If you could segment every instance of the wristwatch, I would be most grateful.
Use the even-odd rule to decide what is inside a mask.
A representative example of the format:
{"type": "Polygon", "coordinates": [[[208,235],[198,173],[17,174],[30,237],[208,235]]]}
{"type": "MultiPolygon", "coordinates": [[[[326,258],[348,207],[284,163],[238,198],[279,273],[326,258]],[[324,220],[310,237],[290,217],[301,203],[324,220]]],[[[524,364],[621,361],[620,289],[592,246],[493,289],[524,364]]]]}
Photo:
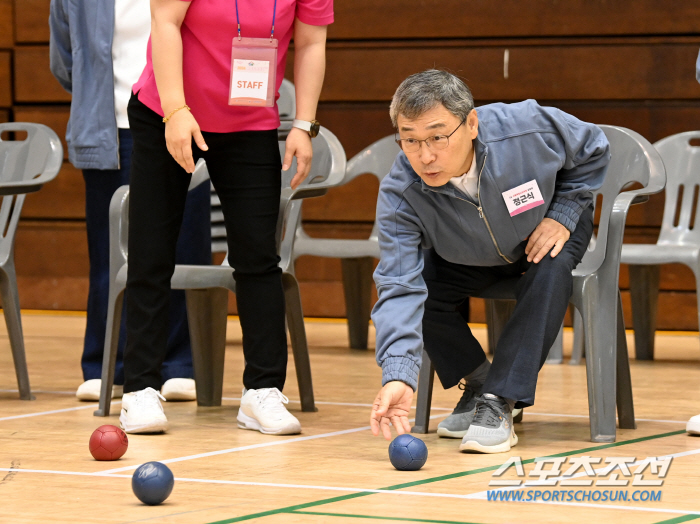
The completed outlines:
{"type": "Polygon", "coordinates": [[[307,131],[312,138],[317,136],[320,128],[320,124],[317,120],[307,121],[296,119],[294,119],[292,125],[294,127],[307,131]]]}

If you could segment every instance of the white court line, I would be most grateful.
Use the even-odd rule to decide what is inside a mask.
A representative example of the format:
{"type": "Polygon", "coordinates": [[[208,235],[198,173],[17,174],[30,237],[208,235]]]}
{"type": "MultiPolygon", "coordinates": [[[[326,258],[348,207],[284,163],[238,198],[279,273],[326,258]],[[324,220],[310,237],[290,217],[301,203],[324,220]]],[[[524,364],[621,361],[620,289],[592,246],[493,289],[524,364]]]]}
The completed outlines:
{"type": "Polygon", "coordinates": [[[26,418],[59,413],[75,411],[88,409],[95,408],[99,406],[99,404],[90,404],[77,407],[34,413],[19,415],[11,416],[0,418],[0,421],[10,420],[17,419],[26,418]]]}
{"type": "MultiPolygon", "coordinates": [[[[75,395],[75,391],[62,391],[40,390],[36,390],[32,389],[31,392],[33,393],[52,394],[67,395],[71,395],[71,396],[75,395]]],[[[15,389],[0,389],[0,392],[15,393],[19,393],[19,390],[15,389]]]]}
{"type": "MultiPolygon", "coordinates": [[[[159,461],[165,464],[214,456],[236,452],[287,444],[312,440],[337,436],[370,430],[370,426],[363,427],[321,434],[274,441],[209,452],[159,461]]],[[[101,471],[100,474],[109,474],[136,469],[140,464],[101,471]]],[[[430,419],[444,417],[446,414],[432,415],[430,419]]],[[[415,419],[409,419],[412,423],[415,419]]]]}
{"type": "MultiPolygon", "coordinates": [[[[466,495],[429,492],[421,492],[398,490],[374,489],[367,489],[348,487],[304,485],[235,481],[208,479],[198,479],[175,477],[177,482],[190,482],[212,484],[281,488],[294,489],[299,489],[356,493],[367,493],[405,496],[462,499],[463,500],[478,500],[482,497],[476,497],[472,494],[466,495]]],[[[663,508],[654,508],[598,504],[534,501],[529,503],[563,505],[573,507],[585,507],[597,509],[616,509],[630,511],[658,512],[663,513],[700,515],[700,511],[663,508]]],[[[91,473],[48,470],[33,470],[6,468],[0,468],[1,472],[24,473],[31,473],[112,478],[131,478],[131,475],[123,475],[107,474],[103,472],[91,473]]]]}

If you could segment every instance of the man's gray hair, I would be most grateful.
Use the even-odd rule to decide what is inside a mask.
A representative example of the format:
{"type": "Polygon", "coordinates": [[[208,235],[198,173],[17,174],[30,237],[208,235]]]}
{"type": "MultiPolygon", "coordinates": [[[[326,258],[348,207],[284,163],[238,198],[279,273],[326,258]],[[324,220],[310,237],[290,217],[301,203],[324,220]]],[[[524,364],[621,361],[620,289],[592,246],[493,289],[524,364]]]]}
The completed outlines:
{"type": "Polygon", "coordinates": [[[474,107],[474,101],[470,90],[460,78],[446,71],[431,69],[410,76],[403,81],[395,92],[390,107],[390,117],[393,125],[397,128],[397,119],[399,115],[410,120],[417,118],[426,112],[441,104],[461,121],[465,120],[470,112],[474,107]]]}

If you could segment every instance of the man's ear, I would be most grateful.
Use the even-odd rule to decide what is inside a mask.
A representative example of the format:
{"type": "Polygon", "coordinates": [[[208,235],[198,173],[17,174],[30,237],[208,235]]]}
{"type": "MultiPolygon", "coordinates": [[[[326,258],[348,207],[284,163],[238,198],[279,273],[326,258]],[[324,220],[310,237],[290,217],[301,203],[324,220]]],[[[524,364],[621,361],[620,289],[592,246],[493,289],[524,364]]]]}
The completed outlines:
{"type": "Polygon", "coordinates": [[[476,110],[472,109],[467,118],[466,125],[469,136],[472,141],[477,137],[478,133],[478,116],[476,110]]]}

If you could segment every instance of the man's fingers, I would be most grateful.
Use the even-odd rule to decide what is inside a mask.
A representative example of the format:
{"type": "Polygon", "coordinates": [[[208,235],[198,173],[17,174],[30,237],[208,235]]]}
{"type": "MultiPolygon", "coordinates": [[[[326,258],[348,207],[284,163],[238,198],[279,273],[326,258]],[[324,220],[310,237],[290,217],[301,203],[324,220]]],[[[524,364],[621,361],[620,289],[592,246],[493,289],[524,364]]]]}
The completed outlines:
{"type": "Polygon", "coordinates": [[[533,250],[534,255],[533,258],[533,263],[537,263],[542,260],[555,244],[555,238],[550,238],[537,250],[533,250]]]}
{"type": "Polygon", "coordinates": [[[374,417],[375,413],[373,410],[370,420],[370,424],[373,435],[376,436],[379,434],[379,423],[377,419],[374,417]]]}
{"type": "Polygon", "coordinates": [[[391,428],[390,424],[389,419],[385,418],[382,418],[380,423],[383,435],[386,440],[391,440],[392,435],[391,434],[391,428]]]}
{"type": "Polygon", "coordinates": [[[398,434],[400,435],[405,433],[404,427],[400,417],[395,415],[391,417],[391,421],[398,434]]]}
{"type": "Polygon", "coordinates": [[[552,258],[556,257],[561,251],[566,241],[565,239],[558,239],[555,244],[550,253],[552,258]]]}
{"type": "MultiPolygon", "coordinates": [[[[527,244],[525,250],[526,255],[530,255],[531,252],[533,248],[539,239],[542,233],[538,230],[540,229],[535,229],[530,236],[527,244]]],[[[530,259],[527,260],[530,261],[530,259]]]]}

